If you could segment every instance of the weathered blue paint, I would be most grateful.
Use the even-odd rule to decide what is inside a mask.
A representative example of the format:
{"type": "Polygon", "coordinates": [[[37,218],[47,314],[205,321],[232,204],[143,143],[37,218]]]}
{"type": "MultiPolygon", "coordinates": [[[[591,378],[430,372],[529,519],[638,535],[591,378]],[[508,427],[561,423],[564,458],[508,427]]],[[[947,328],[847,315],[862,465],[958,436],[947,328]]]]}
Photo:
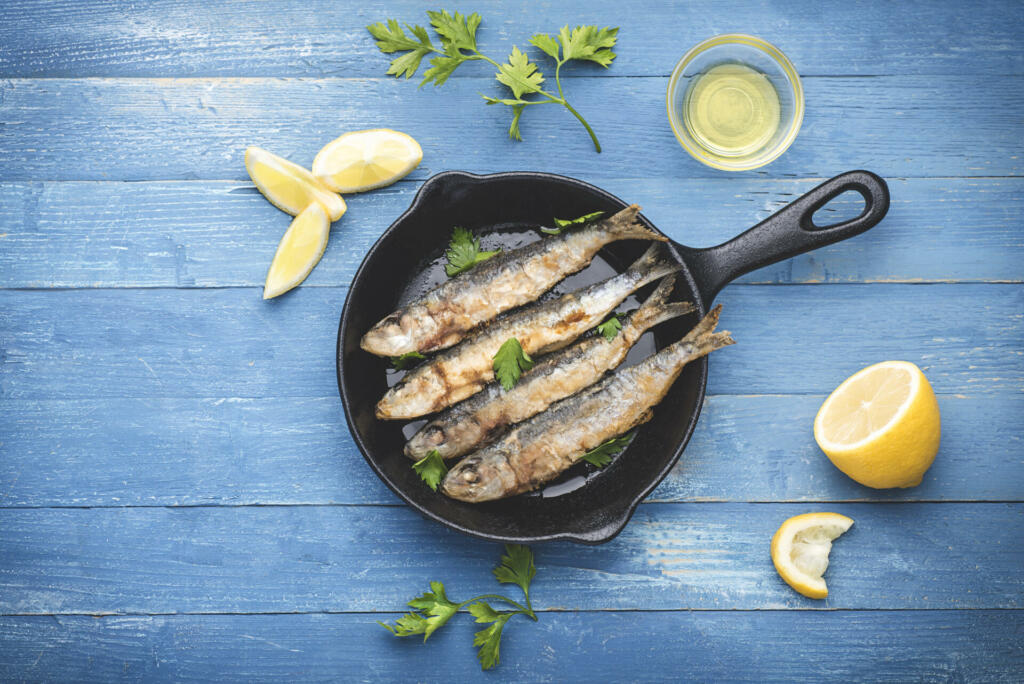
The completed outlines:
{"type": "MultiPolygon", "coordinates": [[[[0,494],[0,507],[347,504],[399,504],[365,464],[339,415],[338,399],[333,394],[322,398],[220,399],[156,399],[0,400],[0,480],[7,486],[0,494]],[[95,454],[103,453],[102,468],[96,467],[95,454]]],[[[814,442],[810,426],[824,395],[709,396],[693,438],[679,463],[648,501],[1014,501],[1020,498],[1024,469],[1016,423],[1024,411],[1024,396],[1017,394],[971,396],[939,395],[943,419],[941,451],[920,487],[878,491],[858,485],[834,468],[814,442]]]]}
{"type": "Polygon", "coordinates": [[[702,421],[684,457],[619,538],[603,547],[539,546],[535,597],[542,620],[510,626],[496,677],[515,680],[1015,681],[1024,669],[1024,442],[1024,177],[1024,46],[1021,3],[673,2],[512,3],[489,0],[447,7],[484,15],[480,44],[497,56],[532,33],[583,22],[623,26],[614,67],[568,67],[568,95],[594,125],[607,151],[598,157],[577,122],[558,108],[537,108],[523,116],[524,145],[507,141],[508,112],[479,104],[479,92],[497,92],[488,66],[471,64],[440,90],[382,77],[386,62],[362,27],[385,17],[423,21],[423,3],[395,0],[359,4],[169,0],[148,3],[7,1],[0,12],[0,680],[482,680],[470,644],[475,627],[465,616],[424,645],[394,639],[373,623],[394,617],[428,579],[443,579],[456,597],[492,590],[498,546],[452,534],[410,512],[372,476],[347,434],[334,385],[334,333],[348,281],[371,242],[407,206],[422,179],[440,170],[544,170],[579,176],[634,202],[672,238],[698,247],[724,241],[835,172],[863,166],[887,177],[894,197],[889,217],[867,235],[751,274],[722,292],[725,325],[740,343],[715,358],[702,421]],[[786,156],[756,173],[724,174],[698,165],[679,149],[664,120],[665,77],[685,48],[725,30],[760,34],[786,51],[804,77],[808,109],[801,135],[786,156]],[[302,163],[343,130],[380,125],[407,130],[424,144],[425,162],[405,182],[350,200],[323,260],[304,287],[276,302],[260,302],[258,289],[287,219],[253,191],[241,162],[244,146],[259,143],[302,163]],[[919,362],[941,396],[943,449],[920,487],[895,491],[866,490],[836,471],[814,445],[809,425],[825,394],[853,370],[888,357],[919,362]],[[814,510],[847,512],[857,523],[833,548],[827,601],[804,600],[781,583],[768,560],[768,539],[785,516],[814,510]]]}
{"type": "MultiPolygon", "coordinates": [[[[245,180],[243,155],[246,145],[261,145],[300,164],[310,164],[319,148],[345,131],[386,126],[410,133],[422,144],[425,159],[409,178],[422,179],[449,168],[482,173],[504,170],[547,171],[596,180],[607,178],[718,178],[723,173],[694,161],[678,144],[668,124],[665,107],[666,77],[614,78],[591,76],[572,80],[573,105],[588,118],[602,142],[603,154],[594,154],[584,128],[562,107],[534,107],[522,117],[523,144],[508,139],[509,110],[484,104],[479,93],[499,96],[498,82],[491,78],[458,78],[438,88],[417,89],[414,83],[387,78],[256,79],[14,79],[0,82],[0,120],[5,122],[0,158],[5,180],[245,180]]],[[[979,88],[978,76],[897,76],[845,78],[809,77],[803,80],[808,107],[800,134],[788,152],[769,167],[736,176],[754,178],[826,178],[853,168],[867,168],[887,177],[1012,176],[1024,173],[1024,141],[1018,131],[1024,104],[1024,75],[1000,77],[997,88],[979,88]]]]}
{"type": "MultiPolygon", "coordinates": [[[[184,287],[261,286],[270,260],[290,218],[273,207],[248,182],[183,182],[60,182],[0,184],[0,223],[6,233],[0,240],[0,284],[7,288],[184,287]]],[[[889,179],[893,200],[888,218],[865,235],[759,270],[740,279],[743,283],[969,282],[1024,280],[1024,250],[1020,218],[1024,213],[1024,178],[974,178],[970,179],[889,179]]],[[[718,177],[713,179],[600,179],[598,184],[623,199],[641,204],[645,215],[674,240],[692,246],[708,246],[729,240],[821,181],[718,177]]],[[[303,286],[343,286],[349,283],[363,256],[383,230],[409,206],[420,182],[405,182],[377,191],[347,198],[349,212],[333,226],[328,251],[303,286]]],[[[849,217],[864,204],[844,197],[829,205],[824,216],[849,217]]]]}
{"type": "MultiPolygon", "coordinates": [[[[0,539],[4,545],[3,576],[6,586],[0,600],[2,614],[361,612],[399,610],[432,580],[444,581],[453,595],[469,598],[498,588],[489,570],[498,562],[500,546],[443,529],[405,507],[335,506],[159,507],[0,509],[0,539]]],[[[751,504],[687,503],[643,505],[619,537],[601,547],[583,547],[566,542],[535,546],[538,573],[530,597],[539,608],[568,610],[837,609],[1024,608],[1024,581],[1020,574],[1020,541],[1024,536],[1024,504],[982,503],[947,504],[907,503],[751,504]],[[834,545],[826,580],[832,585],[828,599],[817,601],[797,595],[775,574],[769,554],[770,537],[788,516],[827,509],[853,517],[856,525],[834,545]]]]}
{"type": "Polygon", "coordinates": [[[333,614],[293,615],[188,615],[117,617],[2,617],[0,623],[8,647],[0,650],[0,678],[117,682],[156,681],[263,681],[267,680],[475,682],[512,681],[563,682],[568,680],[669,682],[695,680],[769,682],[876,681],[1017,681],[1024,666],[1020,633],[1024,626],[1021,611],[751,611],[544,613],[536,624],[516,617],[504,631],[499,669],[481,674],[471,645],[477,626],[465,615],[456,617],[425,644],[416,639],[396,640],[375,623],[399,615],[333,614]]]}
{"type": "MultiPolygon", "coordinates": [[[[835,0],[794,0],[784,3],[719,0],[713,7],[663,0],[626,3],[598,0],[579,7],[568,3],[539,3],[522,0],[477,0],[446,3],[444,7],[466,13],[479,12],[484,20],[478,34],[481,50],[498,60],[504,58],[514,43],[526,51],[528,37],[537,32],[556,33],[561,26],[582,23],[621,27],[619,55],[609,76],[668,75],[678,58],[696,41],[724,32],[753,33],[773,42],[786,52],[802,74],[869,75],[900,73],[1021,73],[1024,69],[1018,29],[1024,17],[1020,4],[1010,1],[978,3],[937,3],[915,0],[872,7],[835,0]],[[948,40],[935,39],[954,31],[948,40]]],[[[130,5],[118,0],[85,3],[38,0],[6,0],[0,34],[0,73],[15,77],[108,76],[378,76],[386,70],[389,59],[378,52],[363,26],[389,18],[426,25],[425,4],[414,0],[371,0],[353,4],[311,0],[298,5],[287,1],[206,3],[199,0],[168,0],[130,5]]],[[[493,67],[469,64],[455,73],[489,74],[493,67]]],[[[595,64],[581,72],[604,73],[595,64]]],[[[543,59],[539,51],[529,49],[536,59],[543,59]]]]}
{"type": "MultiPolygon", "coordinates": [[[[35,399],[103,397],[325,397],[336,393],[335,348],[338,317],[348,288],[305,287],[266,303],[257,288],[198,289],[7,290],[0,291],[0,342],[4,348],[0,392],[4,398],[35,399]]],[[[1024,287],[1018,284],[985,284],[762,285],[728,286],[717,299],[724,305],[721,327],[732,331],[738,344],[712,356],[708,391],[718,394],[828,393],[851,373],[870,363],[895,358],[916,362],[924,369],[937,392],[945,394],[1016,394],[1024,381],[1024,287]]]]}

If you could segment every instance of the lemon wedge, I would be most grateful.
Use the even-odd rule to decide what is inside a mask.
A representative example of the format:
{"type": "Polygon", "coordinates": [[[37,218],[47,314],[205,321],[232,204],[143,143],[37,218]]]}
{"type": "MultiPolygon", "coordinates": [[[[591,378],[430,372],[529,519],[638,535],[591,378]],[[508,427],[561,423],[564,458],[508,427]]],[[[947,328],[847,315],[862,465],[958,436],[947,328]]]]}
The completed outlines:
{"type": "Polygon", "coordinates": [[[412,171],[422,160],[422,150],[417,141],[407,134],[389,129],[371,129],[347,133],[327,144],[315,157],[312,167],[313,175],[328,188],[340,193],[358,193],[392,184],[412,171]]]}
{"type": "Polygon", "coordinates": [[[788,519],[778,529],[771,541],[771,558],[780,577],[795,590],[805,596],[817,599],[824,598],[829,594],[823,575],[828,566],[832,541],[848,530],[855,523],[852,519],[836,513],[822,512],[798,515],[788,519]]]}
{"type": "Polygon", "coordinates": [[[913,363],[901,361],[886,361],[863,369],[844,381],[825,401],[817,413],[814,424],[815,440],[835,466],[857,482],[872,488],[912,487],[918,485],[933,462],[939,447],[941,423],[938,404],[931,386],[920,369],[913,363]]]}
{"type": "Polygon", "coordinates": [[[245,165],[251,179],[263,195],[276,207],[293,216],[299,216],[313,201],[321,203],[331,221],[339,219],[346,212],[346,204],[340,196],[324,186],[307,170],[302,167],[259,147],[249,146],[245,153],[245,165]]]}
{"type": "Polygon", "coordinates": [[[272,299],[294,288],[306,278],[320,259],[325,250],[328,240],[330,223],[326,212],[319,202],[313,202],[293,220],[280,242],[267,275],[263,299],[272,299]]]}

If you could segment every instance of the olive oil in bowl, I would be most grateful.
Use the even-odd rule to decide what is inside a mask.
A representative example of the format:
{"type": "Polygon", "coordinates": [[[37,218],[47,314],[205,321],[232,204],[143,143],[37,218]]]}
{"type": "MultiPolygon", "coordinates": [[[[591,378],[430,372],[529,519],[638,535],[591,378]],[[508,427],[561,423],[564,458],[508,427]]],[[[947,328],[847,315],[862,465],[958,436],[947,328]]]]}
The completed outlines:
{"type": "Polygon", "coordinates": [[[721,64],[694,78],[686,94],[684,121],[689,132],[703,147],[717,154],[728,157],[742,156],[757,152],[775,135],[780,123],[780,99],[770,80],[761,72],[742,64],[721,64]]]}
{"type": "Polygon", "coordinates": [[[729,34],[709,38],[688,51],[677,64],[670,77],[666,99],[669,122],[680,145],[695,158],[706,165],[723,170],[738,171],[754,169],[769,163],[783,153],[795,139],[802,121],[804,108],[802,87],[796,69],[779,50],[762,39],[740,34],[729,34]]]}

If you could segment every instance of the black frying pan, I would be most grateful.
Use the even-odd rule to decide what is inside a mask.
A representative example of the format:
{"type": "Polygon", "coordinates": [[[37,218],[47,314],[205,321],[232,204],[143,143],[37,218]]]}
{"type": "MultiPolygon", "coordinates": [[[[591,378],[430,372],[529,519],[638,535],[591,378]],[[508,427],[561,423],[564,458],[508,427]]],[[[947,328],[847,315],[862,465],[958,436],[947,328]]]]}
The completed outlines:
{"type": "MultiPolygon", "coordinates": [[[[341,317],[337,346],[337,368],[340,393],[351,434],[372,469],[399,497],[422,514],[459,531],[489,540],[522,543],[559,539],[595,544],[610,540],[623,529],[638,504],[659,484],[678,460],[695,427],[705,395],[708,359],[691,363],[655,411],[653,420],[640,428],[630,446],[602,471],[582,463],[540,492],[483,504],[470,504],[452,500],[424,486],[401,451],[406,438],[401,423],[376,420],[373,407],[396,377],[386,361],[359,349],[359,338],[379,319],[443,279],[443,253],[455,224],[484,235],[484,248],[514,247],[541,236],[531,228],[551,224],[552,216],[567,218],[601,210],[610,215],[627,204],[598,188],[575,179],[543,173],[506,173],[481,176],[459,172],[446,172],[427,179],[407,211],[390,226],[368,252],[354,278],[341,317]]],[[[641,357],[678,340],[702,317],[723,285],[752,270],[864,232],[882,220],[890,205],[886,182],[868,171],[851,171],[825,182],[759,224],[722,245],[701,250],[670,242],[670,252],[684,265],[676,284],[675,299],[693,301],[696,313],[659,326],[633,349],[641,357]],[[821,228],[811,218],[819,208],[846,191],[855,191],[865,199],[865,209],[858,218],[821,228]]],[[[643,252],[648,242],[624,241],[605,246],[589,268],[561,283],[558,292],[573,290],[623,269],[643,252]]],[[[740,344],[757,344],[744,338],[742,330],[732,330],[740,344]]],[[[728,311],[723,312],[723,327],[728,328],[728,311]]]]}

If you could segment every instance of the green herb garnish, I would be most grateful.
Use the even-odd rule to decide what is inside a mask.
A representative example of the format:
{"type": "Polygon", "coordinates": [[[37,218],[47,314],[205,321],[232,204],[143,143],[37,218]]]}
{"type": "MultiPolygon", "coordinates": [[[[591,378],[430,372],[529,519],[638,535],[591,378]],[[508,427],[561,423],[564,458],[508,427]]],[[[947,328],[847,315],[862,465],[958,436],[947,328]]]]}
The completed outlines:
{"type": "Polygon", "coordinates": [[[623,450],[632,441],[633,433],[614,438],[600,445],[582,456],[581,459],[586,461],[597,467],[602,468],[609,464],[614,456],[623,450]]]}
{"type": "Polygon", "coordinates": [[[556,228],[550,228],[540,227],[541,232],[552,235],[558,235],[567,227],[574,225],[587,223],[603,216],[605,212],[599,211],[583,215],[574,219],[565,219],[553,218],[556,228]]]}
{"type": "Polygon", "coordinates": [[[533,367],[534,361],[523,349],[518,339],[511,337],[503,343],[493,358],[493,369],[498,380],[506,391],[511,390],[520,379],[522,371],[528,371],[533,367]]]}
{"type": "Polygon", "coordinates": [[[512,108],[513,116],[509,132],[510,137],[518,141],[523,140],[518,123],[526,106],[551,103],[562,105],[580,121],[589,134],[597,152],[602,149],[591,126],[566,100],[560,80],[560,68],[571,59],[589,61],[608,67],[617,55],[610,49],[616,45],[618,28],[601,28],[593,26],[562,27],[556,37],[545,34],[535,34],[528,42],[555,60],[555,84],[557,93],[542,88],[545,78],[528,56],[514,45],[506,63],[500,63],[481,53],[476,46],[476,32],[482,19],[476,12],[467,16],[443,11],[426,11],[431,24],[440,39],[440,49],[433,44],[426,28],[419,25],[404,25],[412,35],[408,35],[397,20],[391,19],[366,26],[383,53],[403,52],[391,62],[386,74],[408,78],[416,73],[424,57],[433,53],[430,68],[425,71],[421,86],[431,82],[436,86],[442,85],[460,65],[466,62],[483,60],[497,68],[496,79],[511,91],[513,98],[498,98],[482,95],[487,104],[502,104],[512,108]]]}
{"type": "Polygon", "coordinates": [[[445,267],[446,273],[450,278],[471,268],[475,265],[498,254],[502,250],[485,251],[480,249],[480,239],[473,236],[471,232],[461,227],[455,227],[447,250],[445,254],[448,262],[445,267]]]}
{"type": "Polygon", "coordinates": [[[622,324],[619,314],[613,314],[610,318],[596,327],[597,332],[603,336],[608,341],[614,339],[622,328],[622,324]]]}
{"type": "Polygon", "coordinates": [[[391,365],[396,370],[404,370],[415,364],[415,362],[426,358],[424,355],[416,351],[408,352],[396,357],[391,357],[391,365]]]}
{"type": "Polygon", "coordinates": [[[506,624],[513,616],[522,614],[536,621],[537,617],[532,607],[529,594],[529,585],[536,572],[531,551],[528,547],[517,545],[505,545],[505,553],[500,564],[493,572],[499,582],[517,584],[524,592],[525,606],[503,595],[486,594],[458,603],[453,602],[447,596],[442,582],[430,582],[431,590],[409,601],[407,605],[415,610],[397,619],[394,625],[378,622],[396,636],[401,637],[423,634],[425,640],[464,607],[475,618],[475,622],[490,626],[474,634],[474,646],[480,647],[477,656],[484,671],[493,667],[499,662],[501,634],[506,624]],[[513,607],[512,611],[497,611],[483,599],[501,601],[513,607]]]}
{"type": "Polygon", "coordinates": [[[420,477],[432,490],[436,491],[439,484],[448,471],[443,459],[437,450],[431,450],[425,457],[415,462],[412,467],[420,477]]]}

